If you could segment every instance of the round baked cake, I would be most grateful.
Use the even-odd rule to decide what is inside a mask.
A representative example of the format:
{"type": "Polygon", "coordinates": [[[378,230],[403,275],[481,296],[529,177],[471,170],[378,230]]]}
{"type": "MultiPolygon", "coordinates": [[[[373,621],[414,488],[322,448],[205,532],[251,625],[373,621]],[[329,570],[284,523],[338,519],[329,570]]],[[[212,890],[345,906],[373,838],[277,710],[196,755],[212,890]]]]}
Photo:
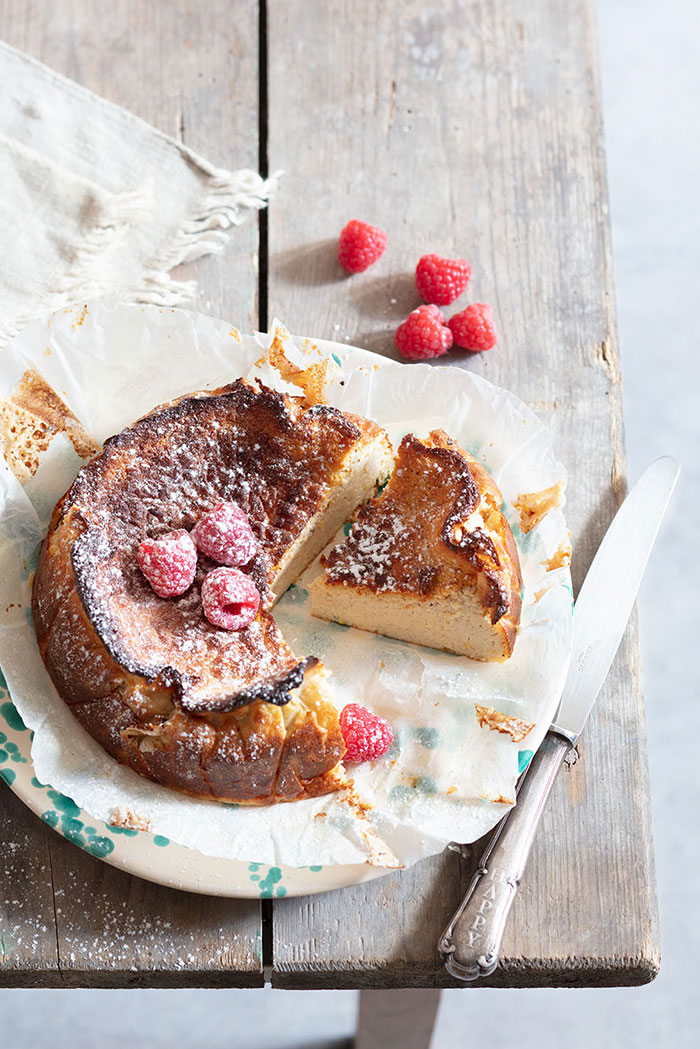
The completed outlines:
{"type": "Polygon", "coordinates": [[[57,690],[84,728],[117,760],[158,783],[203,798],[259,805],[306,798],[336,790],[345,782],[342,761],[345,750],[335,706],[328,697],[327,673],[313,654],[294,655],[269,612],[274,603],[385,478],[391,469],[391,445],[380,426],[332,407],[277,393],[259,383],[240,380],[216,391],[196,393],[160,407],[106,442],[102,451],[86,465],[56,507],[40,555],[33,588],[34,624],[43,658],[57,690]],[[202,612],[201,582],[217,564],[200,554],[194,581],[183,595],[166,599],[157,596],[138,566],[139,544],[194,525],[222,500],[236,503],[248,517],[258,549],[244,570],[262,595],[257,615],[244,629],[227,630],[210,623],[202,612]]]}

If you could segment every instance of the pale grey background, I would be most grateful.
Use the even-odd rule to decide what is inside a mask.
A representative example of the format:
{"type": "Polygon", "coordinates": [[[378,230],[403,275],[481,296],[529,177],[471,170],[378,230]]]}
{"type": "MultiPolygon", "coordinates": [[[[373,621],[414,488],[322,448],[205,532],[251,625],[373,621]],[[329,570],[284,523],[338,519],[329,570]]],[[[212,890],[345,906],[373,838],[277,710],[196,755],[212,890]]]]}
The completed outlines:
{"type": "MultiPolygon", "coordinates": [[[[598,0],[604,106],[630,475],[633,481],[652,458],[668,452],[684,465],[680,489],[650,566],[640,599],[644,683],[647,697],[657,859],[663,938],[663,963],[660,978],[647,988],[592,991],[450,991],[444,995],[432,1049],[449,1049],[469,1044],[494,1049],[546,1049],[565,1043],[568,1049],[685,1048],[698,1044],[700,1025],[697,985],[700,938],[696,895],[700,857],[697,827],[698,714],[697,603],[700,593],[699,546],[700,476],[700,206],[700,0],[598,0]]],[[[118,1046],[189,1049],[325,1049],[352,1032],[357,999],[353,992],[278,992],[266,991],[0,991],[0,1043],[4,1049],[110,1049],[118,1046]]]]}

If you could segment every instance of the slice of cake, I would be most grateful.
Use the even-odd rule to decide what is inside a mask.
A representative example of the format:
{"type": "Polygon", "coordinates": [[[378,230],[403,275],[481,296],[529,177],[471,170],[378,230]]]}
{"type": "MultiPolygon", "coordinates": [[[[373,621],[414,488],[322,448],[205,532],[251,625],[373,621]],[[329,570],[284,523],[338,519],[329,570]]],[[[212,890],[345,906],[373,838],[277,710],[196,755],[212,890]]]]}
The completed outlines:
{"type": "Polygon", "coordinates": [[[339,787],[344,749],[335,706],[323,697],[327,683],[313,654],[300,657],[290,650],[269,610],[276,599],[318,553],[361,501],[371,497],[390,470],[391,452],[387,436],[377,425],[329,406],[278,393],[258,383],[240,380],[222,389],[190,395],[155,410],[106,442],[102,452],[85,466],[55,510],[39,559],[33,590],[34,623],[41,652],[56,689],[85,729],[118,760],[164,785],[203,797],[260,804],[313,796],[339,787]],[[192,585],[183,594],[165,599],[152,589],[136,559],[141,542],[192,527],[223,500],[234,503],[247,515],[258,549],[243,569],[261,595],[256,617],[241,629],[223,630],[204,617],[201,595],[202,580],[217,564],[200,555],[192,585]]]}
{"type": "Polygon", "coordinates": [[[424,442],[409,434],[402,440],[390,481],[382,494],[360,509],[348,537],[321,558],[325,571],[310,586],[312,613],[317,616],[388,636],[485,661],[504,661],[512,654],[521,611],[521,575],[515,539],[501,509],[502,495],[484,468],[441,430],[434,430],[424,442]]]}

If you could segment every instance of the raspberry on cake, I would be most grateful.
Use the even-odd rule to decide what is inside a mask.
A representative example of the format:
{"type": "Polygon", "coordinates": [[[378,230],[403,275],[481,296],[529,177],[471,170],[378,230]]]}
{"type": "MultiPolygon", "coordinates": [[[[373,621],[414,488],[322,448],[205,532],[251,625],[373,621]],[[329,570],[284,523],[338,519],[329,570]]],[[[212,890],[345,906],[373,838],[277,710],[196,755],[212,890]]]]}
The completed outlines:
{"type": "Polygon", "coordinates": [[[443,431],[435,429],[424,442],[410,433],[402,440],[390,480],[383,493],[361,508],[348,537],[321,558],[325,571],[310,584],[311,606],[313,615],[377,633],[485,661],[503,661],[511,656],[520,619],[522,582],[516,543],[501,508],[502,496],[486,470],[443,431]]]}
{"type": "Polygon", "coordinates": [[[236,569],[227,567],[221,567],[207,574],[201,584],[201,599],[204,616],[213,625],[234,631],[241,630],[254,620],[260,604],[260,595],[255,585],[248,576],[236,569]]]}
{"type": "Polygon", "coordinates": [[[197,552],[190,534],[184,529],[178,529],[159,538],[147,538],[139,544],[137,555],[139,566],[155,593],[164,598],[178,596],[186,592],[194,581],[197,565],[197,552]]]}
{"type": "MultiPolygon", "coordinates": [[[[101,453],[86,465],[56,507],[42,548],[33,586],[32,609],[40,651],[56,689],[83,727],[116,759],[156,782],[198,797],[266,805],[324,794],[345,784],[342,763],[345,747],[324,669],[313,655],[298,657],[286,643],[269,609],[390,471],[391,447],[383,430],[372,422],[331,407],[279,393],[244,378],[221,389],[192,394],[158,408],[106,442],[101,453]],[[196,551],[187,531],[211,514],[221,523],[221,505],[235,504],[247,516],[257,547],[243,574],[196,551]],[[197,563],[193,582],[185,592],[165,599],[155,593],[139,566],[139,546],[151,551],[173,532],[197,563]],[[249,616],[254,600],[250,586],[261,595],[255,617],[230,629],[210,624],[204,613],[249,616]],[[234,591],[210,583],[219,572],[238,581],[234,591]]],[[[231,521],[224,515],[226,541],[234,539],[231,521]]],[[[204,542],[209,553],[219,556],[227,550],[204,542]]]]}
{"type": "Polygon", "coordinates": [[[198,549],[204,554],[218,563],[232,567],[246,565],[256,552],[257,543],[247,516],[234,502],[221,502],[201,518],[192,529],[192,537],[198,549]]]}

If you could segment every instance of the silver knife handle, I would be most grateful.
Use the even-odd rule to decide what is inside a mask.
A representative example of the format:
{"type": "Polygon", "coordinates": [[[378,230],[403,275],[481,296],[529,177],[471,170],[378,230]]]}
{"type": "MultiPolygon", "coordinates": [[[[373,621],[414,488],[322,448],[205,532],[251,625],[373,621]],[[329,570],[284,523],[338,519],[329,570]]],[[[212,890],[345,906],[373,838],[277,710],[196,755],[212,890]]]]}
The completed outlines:
{"type": "Polygon", "coordinates": [[[449,973],[459,979],[469,981],[491,974],[496,969],[505,924],[519,884],[543,809],[562,763],[572,743],[550,731],[535,756],[518,792],[516,807],[504,817],[481,858],[479,867],[461,904],[445,930],[439,943],[439,952],[449,973]]]}

